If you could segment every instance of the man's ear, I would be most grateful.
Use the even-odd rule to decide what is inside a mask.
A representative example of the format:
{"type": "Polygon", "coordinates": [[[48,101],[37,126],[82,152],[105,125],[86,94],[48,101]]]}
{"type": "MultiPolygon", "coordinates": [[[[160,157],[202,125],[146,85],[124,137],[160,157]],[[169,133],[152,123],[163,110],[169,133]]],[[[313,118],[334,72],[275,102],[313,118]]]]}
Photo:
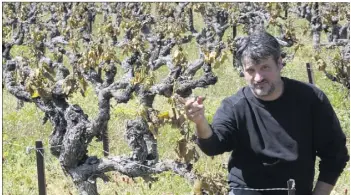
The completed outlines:
{"type": "Polygon", "coordinates": [[[277,63],[279,70],[282,70],[283,66],[282,57],[278,57],[280,58],[278,59],[277,63]]]}

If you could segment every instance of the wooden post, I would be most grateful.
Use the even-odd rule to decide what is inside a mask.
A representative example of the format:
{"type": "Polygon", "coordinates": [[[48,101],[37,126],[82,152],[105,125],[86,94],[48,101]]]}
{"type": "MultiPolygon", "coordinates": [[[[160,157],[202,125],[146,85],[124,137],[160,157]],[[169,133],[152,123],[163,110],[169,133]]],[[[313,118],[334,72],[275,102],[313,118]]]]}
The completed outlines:
{"type": "Polygon", "coordinates": [[[104,129],[102,133],[103,151],[104,150],[103,152],[105,157],[109,156],[109,140],[108,136],[107,129],[104,129]]]}
{"type": "Polygon", "coordinates": [[[306,63],[306,67],[308,76],[309,83],[314,84],[313,72],[311,67],[310,63],[306,63]]]}
{"type": "Polygon", "coordinates": [[[35,145],[36,147],[36,151],[37,167],[38,181],[39,195],[46,195],[46,186],[45,177],[44,160],[44,152],[43,145],[42,141],[38,140],[35,145]]]}
{"type": "Polygon", "coordinates": [[[189,24],[189,29],[192,33],[196,32],[194,27],[193,16],[193,11],[191,7],[188,9],[189,21],[190,19],[189,24]]]}
{"type": "MultiPolygon", "coordinates": [[[[237,28],[236,24],[233,24],[233,29],[232,27],[233,33],[232,31],[233,40],[233,44],[236,42],[234,42],[237,32],[237,28]]],[[[235,46],[234,44],[233,53],[233,68],[236,68],[236,53],[235,46]]]]}
{"type": "Polygon", "coordinates": [[[287,182],[288,191],[288,195],[295,195],[295,189],[296,191],[295,186],[295,180],[293,179],[289,179],[287,182]]]}

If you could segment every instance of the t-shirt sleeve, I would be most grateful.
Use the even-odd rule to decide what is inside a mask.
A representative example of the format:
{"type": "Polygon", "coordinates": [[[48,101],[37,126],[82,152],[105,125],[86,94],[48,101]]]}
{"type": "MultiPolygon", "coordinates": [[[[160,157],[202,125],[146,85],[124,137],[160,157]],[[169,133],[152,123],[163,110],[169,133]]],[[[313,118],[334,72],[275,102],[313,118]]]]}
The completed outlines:
{"type": "Polygon", "coordinates": [[[318,95],[318,100],[315,102],[313,114],[314,118],[314,147],[317,153],[321,160],[319,164],[319,170],[320,172],[318,180],[334,185],[345,167],[349,157],[346,145],[346,138],[343,132],[338,119],[326,95],[322,91],[318,95]]]}
{"type": "Polygon", "coordinates": [[[221,154],[225,152],[228,152],[234,149],[235,145],[235,137],[234,135],[236,131],[236,123],[234,119],[233,105],[232,105],[230,100],[231,99],[227,98],[222,101],[220,106],[214,115],[212,124],[210,126],[213,132],[212,136],[206,139],[197,138],[196,143],[204,153],[210,156],[221,154]]]}

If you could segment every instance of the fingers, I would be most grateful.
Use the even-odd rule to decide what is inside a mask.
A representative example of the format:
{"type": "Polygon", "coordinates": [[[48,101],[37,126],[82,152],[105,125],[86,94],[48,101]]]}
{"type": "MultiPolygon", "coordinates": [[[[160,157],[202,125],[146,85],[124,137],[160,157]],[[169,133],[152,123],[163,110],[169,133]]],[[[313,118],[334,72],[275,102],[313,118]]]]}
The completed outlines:
{"type": "Polygon", "coordinates": [[[193,122],[198,121],[204,118],[204,107],[203,102],[205,99],[205,97],[199,96],[186,99],[179,96],[175,97],[177,98],[179,102],[184,104],[184,107],[187,118],[193,122]]]}
{"type": "Polygon", "coordinates": [[[187,100],[185,104],[185,108],[188,109],[190,109],[196,101],[196,98],[191,98],[187,100]]]}
{"type": "Polygon", "coordinates": [[[206,98],[207,97],[198,96],[197,99],[198,104],[203,104],[203,102],[206,98]]]}
{"type": "Polygon", "coordinates": [[[184,105],[185,112],[188,119],[196,123],[197,123],[200,121],[204,120],[205,116],[204,115],[204,109],[203,101],[207,98],[202,96],[197,96],[190,98],[185,98],[181,97],[177,94],[176,93],[174,97],[178,100],[177,101],[184,105]]]}
{"type": "Polygon", "coordinates": [[[192,114],[204,109],[204,105],[197,105],[199,106],[194,106],[188,109],[187,108],[187,113],[190,114],[192,114]]]}
{"type": "Polygon", "coordinates": [[[180,102],[183,104],[186,104],[187,100],[184,98],[178,95],[175,95],[175,96],[179,101],[180,102]]]}
{"type": "Polygon", "coordinates": [[[194,122],[204,117],[204,109],[199,109],[195,110],[192,110],[186,113],[187,118],[192,121],[194,122]]]}
{"type": "Polygon", "coordinates": [[[199,105],[195,99],[196,98],[193,98],[188,101],[185,109],[187,118],[192,121],[195,122],[200,120],[204,118],[204,106],[203,104],[199,105]]]}
{"type": "Polygon", "coordinates": [[[196,96],[192,98],[188,99],[182,97],[177,94],[175,96],[178,101],[183,104],[187,106],[190,106],[188,105],[196,101],[199,103],[197,104],[202,104],[203,102],[206,98],[207,97],[200,96],[196,96]]]}

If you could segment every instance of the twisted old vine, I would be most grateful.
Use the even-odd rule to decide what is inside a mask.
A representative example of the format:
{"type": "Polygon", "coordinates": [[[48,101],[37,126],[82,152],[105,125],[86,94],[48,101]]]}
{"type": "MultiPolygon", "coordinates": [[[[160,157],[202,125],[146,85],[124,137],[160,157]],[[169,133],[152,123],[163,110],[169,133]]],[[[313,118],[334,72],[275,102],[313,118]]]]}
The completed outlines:
{"type": "MultiPolygon", "coordinates": [[[[111,171],[117,171],[129,177],[141,177],[148,181],[152,180],[153,175],[166,171],[171,171],[182,176],[194,185],[194,193],[201,194],[226,193],[226,180],[220,176],[207,176],[198,174],[192,170],[192,165],[199,157],[193,143],[193,136],[183,112],[183,106],[176,97],[189,97],[195,88],[205,88],[216,83],[218,79],[212,70],[219,67],[232,55],[234,67],[241,71],[240,66],[235,62],[236,52],[241,49],[246,37],[236,37],[236,28],[241,25],[247,34],[273,26],[279,27],[281,35],[276,37],[283,47],[295,47],[295,53],[302,45],[296,37],[291,19],[288,14],[294,12],[310,21],[315,45],[317,45],[322,28],[329,33],[329,43],[339,46],[349,44],[349,22],[342,26],[338,25],[337,20],[324,14],[326,23],[321,19],[320,12],[341,13],[326,9],[330,5],[324,2],[321,6],[309,4],[299,4],[298,9],[294,10],[290,3],[107,3],[16,3],[3,3],[3,66],[4,84],[7,90],[19,100],[33,103],[46,114],[42,122],[51,121],[53,130],[50,136],[51,153],[58,158],[64,172],[70,176],[81,194],[97,195],[96,178],[108,180],[105,173],[111,171]],[[103,150],[108,151],[108,123],[110,119],[110,106],[113,99],[117,104],[129,102],[135,95],[140,104],[137,117],[127,121],[125,127],[125,138],[133,153],[128,156],[107,156],[99,158],[87,154],[89,144],[93,139],[104,140],[103,150]],[[177,142],[178,160],[159,159],[156,139],[159,129],[166,124],[173,124],[184,137],[177,142]],[[92,119],[87,116],[79,105],[72,105],[67,101],[74,92],[85,96],[88,85],[93,87],[95,94],[98,98],[98,116],[92,119]],[[163,96],[169,99],[172,111],[161,111],[154,108],[153,103],[156,96],[163,96]],[[199,51],[197,59],[190,61],[185,54],[184,46],[190,44],[194,39],[199,51]],[[170,70],[166,78],[158,82],[155,78],[155,74],[164,65],[170,70]],[[194,27],[194,11],[203,18],[204,26],[201,30],[194,27]],[[14,57],[10,50],[20,46],[26,48],[30,51],[14,57]],[[233,28],[233,35],[224,43],[223,37],[226,30],[233,28]],[[97,15],[102,15],[103,21],[100,25],[95,25],[97,15]],[[202,74],[197,80],[194,75],[202,69],[202,74]],[[123,76],[118,76],[117,71],[124,72],[123,76]]],[[[349,63],[343,62],[350,57],[342,55],[334,65],[341,68],[335,78],[344,85],[349,79],[349,63]],[[344,75],[346,68],[348,72],[344,75]]],[[[283,53],[282,57],[286,59],[292,58],[294,54],[283,53]]],[[[349,50],[344,52],[349,55],[349,50]]]]}

